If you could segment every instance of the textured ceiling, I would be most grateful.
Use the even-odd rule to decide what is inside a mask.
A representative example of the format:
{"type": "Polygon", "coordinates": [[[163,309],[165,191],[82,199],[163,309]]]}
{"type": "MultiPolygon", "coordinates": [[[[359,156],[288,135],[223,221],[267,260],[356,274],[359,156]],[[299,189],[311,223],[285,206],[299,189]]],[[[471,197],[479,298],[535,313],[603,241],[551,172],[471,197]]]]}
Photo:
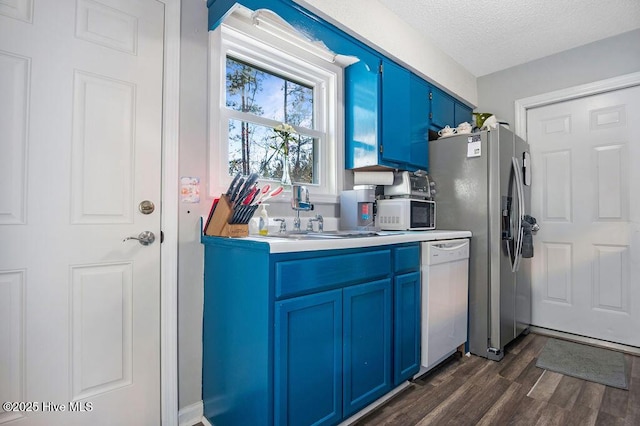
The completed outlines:
{"type": "Polygon", "coordinates": [[[410,25],[419,31],[473,74],[478,77],[625,32],[640,28],[640,0],[378,0],[410,25]]]}

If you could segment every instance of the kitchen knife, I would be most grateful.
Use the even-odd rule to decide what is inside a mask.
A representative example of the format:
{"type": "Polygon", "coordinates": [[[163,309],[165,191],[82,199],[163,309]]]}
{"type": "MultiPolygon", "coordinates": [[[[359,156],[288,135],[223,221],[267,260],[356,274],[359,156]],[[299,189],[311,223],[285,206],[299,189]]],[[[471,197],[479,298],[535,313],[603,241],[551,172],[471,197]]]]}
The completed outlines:
{"type": "Polygon", "coordinates": [[[259,204],[263,203],[265,201],[279,194],[283,191],[284,188],[281,186],[274,190],[269,194],[261,199],[259,202],[259,204]]]}
{"type": "Polygon", "coordinates": [[[258,173],[251,173],[247,178],[243,186],[238,195],[234,200],[235,205],[240,205],[249,193],[253,188],[254,183],[258,180],[258,173]]]}
{"type": "Polygon", "coordinates": [[[260,200],[265,196],[270,189],[270,185],[269,184],[265,184],[254,199],[251,201],[251,205],[255,205],[259,204],[260,200]]]}
{"type": "Polygon", "coordinates": [[[257,184],[254,184],[252,189],[251,190],[243,200],[242,203],[244,205],[249,205],[255,198],[259,191],[257,184]]]}
{"type": "Polygon", "coordinates": [[[226,195],[230,197],[235,187],[235,186],[242,175],[242,173],[240,172],[238,172],[233,179],[226,193],[226,195]]]}
{"type": "Polygon", "coordinates": [[[240,177],[237,182],[235,187],[234,188],[230,197],[230,202],[233,204],[235,200],[236,200],[239,194],[240,188],[241,188],[244,181],[244,177],[240,177]]]}

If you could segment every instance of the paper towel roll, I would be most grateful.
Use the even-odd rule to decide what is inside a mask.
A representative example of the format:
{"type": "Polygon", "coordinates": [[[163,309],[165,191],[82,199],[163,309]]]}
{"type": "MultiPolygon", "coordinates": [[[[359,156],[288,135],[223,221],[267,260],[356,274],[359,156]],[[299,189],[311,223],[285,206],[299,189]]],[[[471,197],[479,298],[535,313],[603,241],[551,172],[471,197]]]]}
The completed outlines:
{"type": "Polygon", "coordinates": [[[354,171],[354,185],[389,185],[393,184],[394,179],[394,175],[393,171],[354,171]]]}

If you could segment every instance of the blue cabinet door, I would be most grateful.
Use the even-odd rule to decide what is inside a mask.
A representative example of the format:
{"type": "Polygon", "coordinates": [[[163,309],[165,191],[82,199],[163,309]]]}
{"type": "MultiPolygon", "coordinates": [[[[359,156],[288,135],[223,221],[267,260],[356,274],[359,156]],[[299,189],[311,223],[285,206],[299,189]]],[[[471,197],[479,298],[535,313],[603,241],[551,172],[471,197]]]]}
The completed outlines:
{"type": "Polygon", "coordinates": [[[348,287],[343,290],[344,338],[343,369],[344,417],[351,415],[391,390],[391,337],[392,303],[391,282],[390,278],[381,280],[348,287]]]}
{"type": "Polygon", "coordinates": [[[410,72],[391,61],[383,60],[382,67],[382,113],[381,117],[382,125],[382,144],[381,155],[383,162],[391,166],[395,164],[406,164],[410,162],[410,118],[409,114],[410,104],[410,72]]]}
{"type": "Polygon", "coordinates": [[[351,169],[377,165],[379,161],[379,116],[380,106],[379,59],[363,51],[359,56],[360,60],[345,69],[345,168],[351,169]]]}
{"type": "Polygon", "coordinates": [[[412,272],[395,277],[394,284],[394,386],[410,378],[418,372],[420,367],[420,338],[421,334],[420,311],[420,272],[412,272]]]}
{"type": "Polygon", "coordinates": [[[465,122],[472,123],[472,109],[469,107],[457,101],[452,97],[437,88],[432,88],[431,101],[431,126],[433,130],[438,130],[448,125],[451,127],[457,127],[460,123],[465,122]]]}
{"type": "Polygon", "coordinates": [[[454,109],[454,119],[456,126],[463,122],[467,122],[472,125],[472,109],[463,104],[456,102],[454,109]]]}
{"type": "Polygon", "coordinates": [[[428,134],[430,122],[430,117],[431,107],[429,97],[429,87],[427,83],[416,75],[411,74],[410,85],[410,155],[409,162],[415,169],[428,170],[428,134]]]}
{"type": "MultiPolygon", "coordinates": [[[[328,425],[338,423],[342,418],[342,384],[341,380],[342,358],[342,290],[332,290],[277,302],[275,307],[274,366],[274,425],[328,425]]],[[[248,365],[239,368],[252,368],[248,365]]]]}
{"type": "Polygon", "coordinates": [[[438,130],[448,125],[451,127],[456,127],[455,118],[455,103],[454,99],[442,91],[432,86],[431,91],[431,125],[433,129],[438,130]]]}

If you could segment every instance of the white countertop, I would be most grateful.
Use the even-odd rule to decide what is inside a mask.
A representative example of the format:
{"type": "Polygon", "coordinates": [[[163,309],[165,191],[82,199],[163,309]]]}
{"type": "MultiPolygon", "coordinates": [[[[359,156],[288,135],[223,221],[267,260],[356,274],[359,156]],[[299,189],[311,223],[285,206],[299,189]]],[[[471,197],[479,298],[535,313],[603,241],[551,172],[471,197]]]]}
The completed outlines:
{"type": "Polygon", "coordinates": [[[440,240],[446,240],[460,238],[470,238],[472,235],[470,231],[433,230],[431,231],[379,231],[380,235],[367,237],[325,239],[303,239],[279,238],[275,235],[265,237],[259,236],[251,236],[240,239],[243,240],[269,244],[269,253],[279,253],[354,248],[369,247],[412,242],[418,242],[440,240]]]}

